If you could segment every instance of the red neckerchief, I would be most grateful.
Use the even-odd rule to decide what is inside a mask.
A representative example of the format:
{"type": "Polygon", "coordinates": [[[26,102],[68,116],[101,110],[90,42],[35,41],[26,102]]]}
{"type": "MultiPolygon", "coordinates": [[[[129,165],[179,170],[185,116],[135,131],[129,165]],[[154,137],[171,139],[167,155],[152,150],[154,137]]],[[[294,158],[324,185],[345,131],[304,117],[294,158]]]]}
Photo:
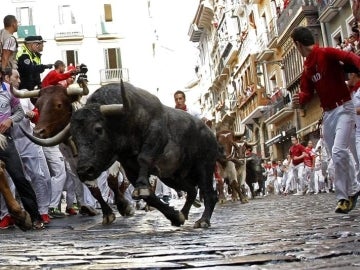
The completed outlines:
{"type": "Polygon", "coordinates": [[[355,85],[350,88],[350,92],[352,93],[353,92],[357,92],[357,91],[360,87],[360,81],[358,81],[355,85]]]}
{"type": "Polygon", "coordinates": [[[186,104],[183,108],[177,107],[174,108],[180,109],[186,111],[187,111],[187,109],[186,104]]]}

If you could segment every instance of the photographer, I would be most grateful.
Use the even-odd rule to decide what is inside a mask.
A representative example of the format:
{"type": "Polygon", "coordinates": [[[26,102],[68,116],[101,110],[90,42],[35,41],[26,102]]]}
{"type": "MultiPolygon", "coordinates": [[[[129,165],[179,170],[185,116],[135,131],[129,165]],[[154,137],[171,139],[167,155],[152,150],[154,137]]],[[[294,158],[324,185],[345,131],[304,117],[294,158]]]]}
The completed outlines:
{"type": "Polygon", "coordinates": [[[42,82],[42,88],[46,87],[50,85],[55,85],[59,84],[60,81],[66,80],[72,77],[77,75],[80,71],[80,67],[78,67],[74,68],[67,72],[64,71],[66,67],[64,62],[60,60],[57,60],[54,64],[54,70],[50,71],[44,78],[42,82]]]}

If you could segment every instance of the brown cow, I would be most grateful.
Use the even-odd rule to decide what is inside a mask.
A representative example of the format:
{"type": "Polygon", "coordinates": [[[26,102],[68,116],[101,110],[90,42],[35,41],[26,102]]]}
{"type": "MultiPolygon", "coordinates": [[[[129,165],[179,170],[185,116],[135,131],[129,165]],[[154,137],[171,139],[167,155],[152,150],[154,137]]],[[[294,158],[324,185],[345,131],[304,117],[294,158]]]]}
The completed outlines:
{"type": "MultiPolygon", "coordinates": [[[[22,209],[20,205],[14,197],[9,187],[5,172],[5,163],[0,159],[0,193],[3,195],[5,202],[10,214],[14,220],[16,225],[22,230],[24,231],[28,230],[32,228],[32,222],[30,216],[26,211],[22,209]]],[[[4,135],[0,134],[0,149],[4,149],[6,146],[6,139],[4,135]]]]}
{"type": "Polygon", "coordinates": [[[231,189],[232,200],[235,201],[239,198],[242,203],[247,203],[247,199],[245,195],[241,190],[241,182],[238,180],[246,179],[244,178],[245,168],[245,159],[240,159],[236,154],[236,149],[237,145],[235,144],[234,133],[228,130],[224,130],[216,133],[216,138],[219,143],[223,148],[227,159],[221,162],[217,162],[220,174],[224,179],[229,181],[229,185],[231,189]]]}
{"type": "Polygon", "coordinates": [[[246,147],[255,145],[258,142],[248,142],[242,138],[243,134],[235,137],[234,132],[229,130],[224,130],[222,131],[218,131],[216,135],[218,141],[223,147],[228,160],[222,163],[224,164],[219,163],[220,167],[220,172],[224,178],[229,180],[229,184],[231,189],[232,200],[237,200],[238,197],[243,204],[248,202],[245,189],[246,177],[246,160],[245,153],[246,147]]]}

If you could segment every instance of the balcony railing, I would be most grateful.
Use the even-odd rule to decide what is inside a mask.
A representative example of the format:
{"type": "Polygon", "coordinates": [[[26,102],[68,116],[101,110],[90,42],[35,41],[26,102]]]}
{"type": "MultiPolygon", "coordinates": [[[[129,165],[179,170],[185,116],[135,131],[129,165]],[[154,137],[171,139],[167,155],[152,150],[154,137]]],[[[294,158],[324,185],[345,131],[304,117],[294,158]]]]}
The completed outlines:
{"type": "Polygon", "coordinates": [[[190,41],[195,42],[199,42],[199,41],[201,37],[202,30],[206,28],[210,28],[214,13],[213,7],[210,1],[206,0],[200,2],[199,6],[193,22],[191,26],[190,27],[188,34],[190,37],[190,41]]]}
{"type": "Polygon", "coordinates": [[[262,51],[266,49],[268,44],[268,36],[267,32],[264,32],[260,34],[259,35],[256,41],[256,44],[260,52],[261,51],[262,51]]]}
{"type": "Polygon", "coordinates": [[[275,43],[275,47],[277,45],[276,42],[275,42],[278,36],[277,21],[277,17],[274,17],[269,23],[267,35],[268,35],[268,44],[267,44],[269,48],[272,48],[273,43],[275,43]]]}
{"type": "Polygon", "coordinates": [[[281,14],[277,20],[277,25],[279,37],[284,31],[284,30],[288,28],[291,22],[291,21],[295,19],[295,17],[300,9],[304,12],[309,13],[309,12],[313,13],[317,13],[318,12],[317,7],[317,0],[291,0],[288,6],[283,10],[281,14]]]}
{"type": "Polygon", "coordinates": [[[123,69],[117,68],[119,69],[104,69],[100,70],[100,82],[102,85],[104,84],[116,82],[120,82],[120,78],[121,79],[124,81],[129,81],[129,72],[127,68],[121,68],[123,69]]]}
{"type": "Polygon", "coordinates": [[[119,38],[120,36],[119,29],[117,25],[113,22],[106,22],[102,21],[98,26],[97,37],[99,39],[108,39],[119,38]]]}
{"type": "Polygon", "coordinates": [[[249,96],[240,101],[240,103],[238,107],[239,109],[241,119],[244,119],[254,111],[257,107],[262,106],[266,106],[268,103],[268,98],[266,97],[264,89],[257,89],[249,96]]]}
{"type": "Polygon", "coordinates": [[[55,38],[57,41],[62,40],[82,40],[84,37],[83,33],[83,29],[82,24],[62,24],[58,25],[55,25],[55,38]]]}
{"type": "Polygon", "coordinates": [[[278,98],[274,101],[270,102],[269,103],[267,107],[268,108],[266,112],[264,113],[265,119],[268,119],[272,117],[276,114],[278,113],[285,108],[291,109],[291,103],[289,95],[288,95],[284,97],[282,96],[278,98]]]}

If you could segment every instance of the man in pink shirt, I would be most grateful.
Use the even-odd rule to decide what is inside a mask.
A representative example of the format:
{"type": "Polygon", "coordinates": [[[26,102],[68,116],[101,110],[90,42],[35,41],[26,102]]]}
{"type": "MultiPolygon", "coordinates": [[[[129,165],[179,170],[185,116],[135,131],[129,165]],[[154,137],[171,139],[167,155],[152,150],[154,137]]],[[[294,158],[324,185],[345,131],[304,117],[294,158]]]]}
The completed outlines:
{"type": "Polygon", "coordinates": [[[360,193],[360,184],[356,178],[354,166],[349,149],[353,147],[355,143],[355,109],[347,86],[345,80],[344,64],[354,66],[360,70],[360,57],[353,53],[333,48],[321,48],[315,44],[315,40],[311,30],[305,27],[296,27],[292,32],[291,37],[301,56],[305,57],[304,68],[300,83],[300,92],[293,95],[292,101],[294,106],[297,107],[310,101],[316,91],[320,100],[320,104],[324,111],[322,124],[323,134],[323,138],[331,153],[335,171],[335,189],[337,201],[337,205],[335,209],[335,213],[347,213],[355,207],[357,199],[360,193]]]}

